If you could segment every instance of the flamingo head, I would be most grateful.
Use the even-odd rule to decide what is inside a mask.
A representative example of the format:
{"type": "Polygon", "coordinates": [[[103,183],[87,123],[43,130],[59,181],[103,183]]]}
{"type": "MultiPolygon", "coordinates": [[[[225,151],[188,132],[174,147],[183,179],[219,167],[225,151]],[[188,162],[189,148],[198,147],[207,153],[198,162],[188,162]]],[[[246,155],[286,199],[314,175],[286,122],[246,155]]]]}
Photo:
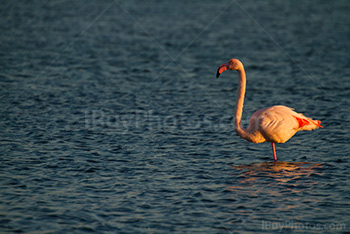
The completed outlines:
{"type": "Polygon", "coordinates": [[[232,59],[227,63],[223,64],[220,66],[219,67],[217,71],[216,77],[219,78],[220,74],[225,71],[228,70],[240,70],[243,66],[243,64],[237,59],[232,59]]]}

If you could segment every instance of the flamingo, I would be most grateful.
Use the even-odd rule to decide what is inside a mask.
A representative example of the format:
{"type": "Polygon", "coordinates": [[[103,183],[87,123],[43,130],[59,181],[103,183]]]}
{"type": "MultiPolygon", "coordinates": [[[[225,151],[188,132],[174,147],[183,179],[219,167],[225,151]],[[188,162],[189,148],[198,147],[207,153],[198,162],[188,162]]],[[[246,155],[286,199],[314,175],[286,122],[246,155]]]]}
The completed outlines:
{"type": "Polygon", "coordinates": [[[223,64],[218,68],[216,76],[218,78],[223,71],[230,70],[237,70],[239,75],[239,86],[236,103],[235,111],[234,128],[237,134],[242,138],[250,142],[257,143],[268,142],[272,142],[272,149],[275,163],[277,160],[275,143],[284,143],[287,141],[299,131],[306,130],[310,131],[320,127],[323,128],[320,120],[314,120],[292,110],[292,108],[280,105],[264,108],[257,111],[252,115],[247,129],[243,128],[241,123],[246,86],[246,74],[242,62],[237,59],[232,59],[227,63],[223,64]]]}

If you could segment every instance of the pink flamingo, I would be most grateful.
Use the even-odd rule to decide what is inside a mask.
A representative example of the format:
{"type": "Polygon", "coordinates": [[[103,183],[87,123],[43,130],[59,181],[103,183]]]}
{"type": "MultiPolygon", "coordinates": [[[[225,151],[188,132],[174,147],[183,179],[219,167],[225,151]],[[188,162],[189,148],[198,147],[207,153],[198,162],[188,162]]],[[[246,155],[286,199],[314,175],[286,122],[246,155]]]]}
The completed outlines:
{"type": "Polygon", "coordinates": [[[254,113],[251,118],[247,129],[243,128],[241,122],[246,86],[246,77],[243,65],[238,59],[231,59],[229,62],[222,65],[218,68],[216,76],[218,78],[223,71],[230,70],[237,70],[239,75],[239,87],[237,96],[235,112],[234,129],[241,138],[254,143],[271,142],[275,163],[277,159],[275,147],[275,143],[284,143],[290,139],[296,132],[303,130],[313,130],[319,127],[324,128],[320,125],[321,121],[312,119],[304,116],[303,114],[294,112],[292,108],[280,105],[261,109],[254,113]]]}

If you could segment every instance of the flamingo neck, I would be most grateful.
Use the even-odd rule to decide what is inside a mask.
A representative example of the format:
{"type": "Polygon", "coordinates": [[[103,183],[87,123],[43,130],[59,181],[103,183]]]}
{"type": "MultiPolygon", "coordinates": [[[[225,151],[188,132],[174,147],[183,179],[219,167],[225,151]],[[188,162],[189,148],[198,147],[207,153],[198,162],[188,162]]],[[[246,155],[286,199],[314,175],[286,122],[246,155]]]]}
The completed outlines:
{"type": "Polygon", "coordinates": [[[246,88],[246,76],[245,71],[243,65],[236,71],[238,71],[239,77],[239,87],[237,95],[235,111],[234,128],[238,135],[243,138],[249,140],[247,139],[249,135],[249,134],[247,130],[242,127],[241,118],[242,120],[243,107],[245,94],[246,88]]]}

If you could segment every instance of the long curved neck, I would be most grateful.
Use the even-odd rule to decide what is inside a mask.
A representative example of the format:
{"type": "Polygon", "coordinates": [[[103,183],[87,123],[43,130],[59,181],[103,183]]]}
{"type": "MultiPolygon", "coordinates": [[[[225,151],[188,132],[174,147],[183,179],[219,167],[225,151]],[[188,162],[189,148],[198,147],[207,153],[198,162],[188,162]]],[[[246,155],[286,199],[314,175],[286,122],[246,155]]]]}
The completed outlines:
{"type": "Polygon", "coordinates": [[[245,94],[246,88],[246,76],[243,65],[236,71],[238,71],[239,77],[239,87],[237,95],[235,111],[234,128],[238,135],[246,140],[248,136],[249,135],[246,129],[243,128],[241,123],[243,108],[245,94]]]}

